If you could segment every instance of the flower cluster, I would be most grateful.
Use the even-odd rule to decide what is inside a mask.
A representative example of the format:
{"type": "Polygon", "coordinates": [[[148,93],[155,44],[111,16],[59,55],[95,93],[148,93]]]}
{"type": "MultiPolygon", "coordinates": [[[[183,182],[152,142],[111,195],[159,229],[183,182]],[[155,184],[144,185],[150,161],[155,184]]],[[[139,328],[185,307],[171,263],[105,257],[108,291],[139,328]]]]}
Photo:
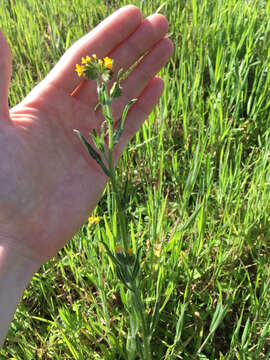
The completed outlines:
{"type": "Polygon", "coordinates": [[[89,217],[88,220],[88,225],[90,226],[94,224],[98,224],[100,220],[100,218],[98,217],[89,217]]]}
{"type": "Polygon", "coordinates": [[[79,77],[83,76],[88,79],[95,80],[100,76],[101,76],[104,81],[108,81],[112,78],[113,72],[113,61],[111,58],[107,57],[101,58],[103,59],[98,59],[96,55],[94,53],[93,55],[84,57],[81,58],[81,64],[76,64],[76,69],[75,69],[79,77]]]}
{"type": "MultiPolygon", "coordinates": [[[[124,250],[122,245],[117,245],[116,244],[115,249],[116,254],[121,254],[125,251],[124,250]]],[[[128,253],[129,255],[133,255],[133,251],[132,248],[128,248],[128,253]]]]}

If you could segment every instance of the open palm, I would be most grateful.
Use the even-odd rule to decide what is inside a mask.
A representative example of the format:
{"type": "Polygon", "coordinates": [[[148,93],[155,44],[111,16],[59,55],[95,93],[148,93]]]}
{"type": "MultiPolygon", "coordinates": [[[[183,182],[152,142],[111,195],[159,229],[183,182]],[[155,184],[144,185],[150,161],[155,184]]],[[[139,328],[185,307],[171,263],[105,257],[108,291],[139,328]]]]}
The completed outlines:
{"type": "Polygon", "coordinates": [[[172,45],[169,39],[164,38],[168,28],[167,20],[161,15],[153,15],[142,22],[140,10],[133,6],[128,6],[119,10],[108,18],[96,28],[72,46],[48,75],[22,102],[9,111],[7,98],[11,64],[9,48],[3,35],[0,31],[0,204],[0,237],[6,240],[16,253],[33,258],[41,264],[54,255],[76,232],[96,205],[108,180],[97,164],[87,153],[72,129],[79,129],[86,137],[92,127],[98,129],[103,119],[100,111],[94,111],[97,100],[95,81],[82,81],[77,77],[74,70],[75,64],[80,62],[82,56],[96,54],[99,58],[108,55],[114,59],[115,73],[119,68],[127,69],[143,55],[149,52],[123,83],[123,95],[113,103],[113,116],[115,121],[119,120],[124,107],[130,99],[137,97],[138,101],[132,107],[127,117],[123,134],[117,148],[116,159],[120,155],[128,142],[154,107],[162,92],[163,86],[162,80],[154,75],[167,63],[172,51],[172,45]]]}

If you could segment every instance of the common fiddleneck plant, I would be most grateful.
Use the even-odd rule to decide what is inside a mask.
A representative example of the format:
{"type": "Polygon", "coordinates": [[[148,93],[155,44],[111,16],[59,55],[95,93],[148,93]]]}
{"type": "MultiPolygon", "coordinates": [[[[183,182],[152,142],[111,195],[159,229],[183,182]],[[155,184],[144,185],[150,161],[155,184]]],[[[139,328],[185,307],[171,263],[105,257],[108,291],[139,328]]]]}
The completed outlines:
{"type": "Polygon", "coordinates": [[[136,99],[131,100],[124,108],[119,124],[115,127],[111,108],[113,99],[120,97],[122,92],[121,83],[121,69],[117,74],[116,79],[110,89],[109,84],[114,75],[113,70],[113,59],[106,57],[100,59],[94,54],[90,56],[82,57],[81,64],[77,64],[75,69],[79,77],[96,81],[97,85],[98,103],[95,110],[101,106],[103,111],[104,119],[100,129],[92,129],[89,133],[89,139],[86,139],[79,130],[74,130],[79,137],[86,148],[90,156],[96,161],[110,181],[112,188],[111,196],[116,205],[117,217],[117,234],[114,249],[110,249],[106,242],[102,242],[106,250],[107,254],[111,260],[119,280],[123,283],[126,290],[126,303],[124,305],[129,317],[129,325],[126,344],[127,360],[134,360],[138,358],[145,360],[151,360],[152,358],[150,346],[151,338],[154,331],[157,317],[159,312],[157,306],[151,316],[146,314],[139,278],[140,268],[140,246],[137,250],[135,255],[131,245],[128,222],[127,209],[127,203],[133,192],[129,192],[126,179],[122,179],[116,170],[113,157],[114,149],[122,136],[125,120],[129,110],[136,99]]]}

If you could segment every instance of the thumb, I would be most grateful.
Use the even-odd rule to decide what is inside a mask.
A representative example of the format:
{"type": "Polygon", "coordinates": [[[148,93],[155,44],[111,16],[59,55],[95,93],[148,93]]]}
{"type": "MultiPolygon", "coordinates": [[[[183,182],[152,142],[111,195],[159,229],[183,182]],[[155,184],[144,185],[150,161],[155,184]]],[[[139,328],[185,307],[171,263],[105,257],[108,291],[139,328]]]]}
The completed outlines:
{"type": "Polygon", "coordinates": [[[7,40],[4,35],[0,28],[0,117],[7,118],[9,117],[8,94],[10,80],[11,74],[11,55],[9,46],[7,40]]]}

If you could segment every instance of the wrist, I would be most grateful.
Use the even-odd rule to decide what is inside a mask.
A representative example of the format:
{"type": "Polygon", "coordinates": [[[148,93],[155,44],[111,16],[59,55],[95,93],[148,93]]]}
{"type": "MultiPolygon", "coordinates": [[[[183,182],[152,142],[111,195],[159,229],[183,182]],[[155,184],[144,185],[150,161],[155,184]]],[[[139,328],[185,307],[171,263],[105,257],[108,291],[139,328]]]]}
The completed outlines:
{"type": "Polygon", "coordinates": [[[4,240],[0,239],[0,282],[7,276],[15,276],[19,283],[28,283],[31,279],[33,275],[39,268],[40,264],[27,254],[17,245],[12,245],[12,241],[4,240]]]}
{"type": "Polygon", "coordinates": [[[26,287],[34,274],[40,266],[31,259],[20,254],[14,248],[7,246],[8,242],[0,240],[0,325],[0,348],[4,340],[9,327],[9,325],[12,320],[18,304],[26,287]]]}

